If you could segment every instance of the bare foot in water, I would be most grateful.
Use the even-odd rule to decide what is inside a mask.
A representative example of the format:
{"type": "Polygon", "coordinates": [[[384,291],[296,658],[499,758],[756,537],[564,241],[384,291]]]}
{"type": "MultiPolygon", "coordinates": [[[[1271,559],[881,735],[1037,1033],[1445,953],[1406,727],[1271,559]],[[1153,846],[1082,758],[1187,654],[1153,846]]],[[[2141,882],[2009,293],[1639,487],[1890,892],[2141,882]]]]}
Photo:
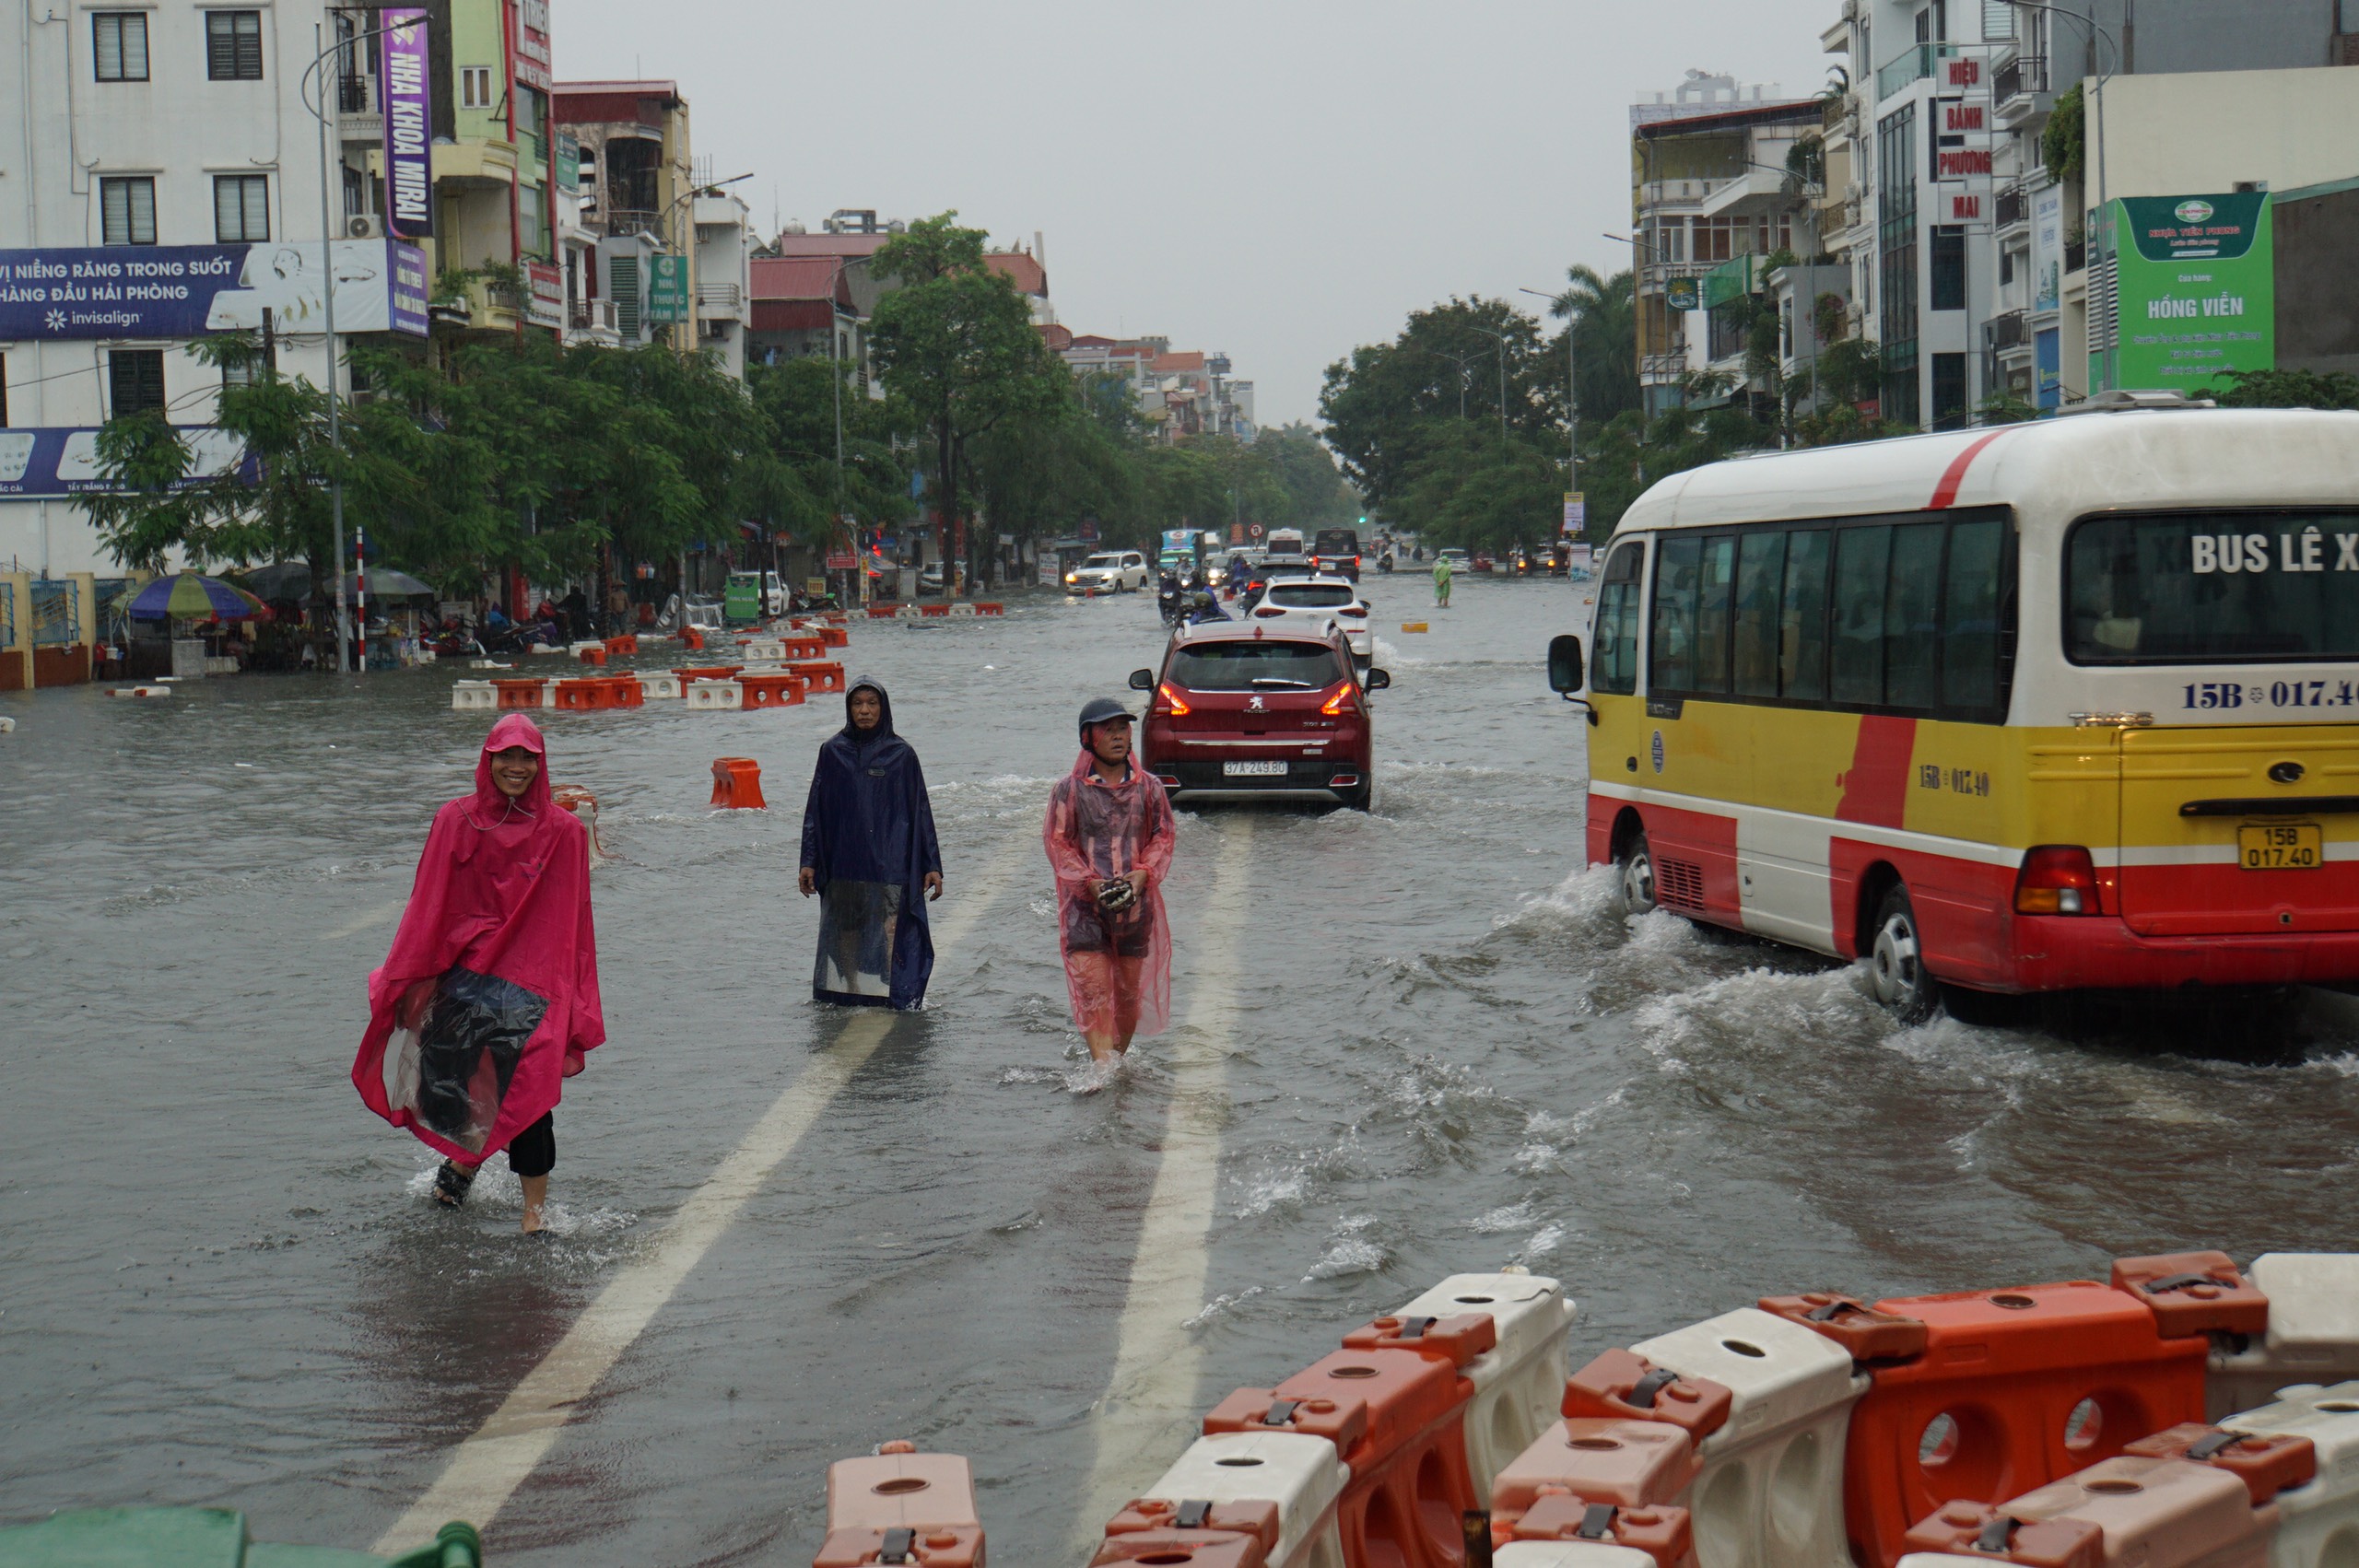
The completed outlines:
{"type": "Polygon", "coordinates": [[[545,1175],[522,1178],[523,1204],[521,1230],[525,1235],[538,1234],[546,1228],[544,1214],[549,1178],[545,1175]]]}

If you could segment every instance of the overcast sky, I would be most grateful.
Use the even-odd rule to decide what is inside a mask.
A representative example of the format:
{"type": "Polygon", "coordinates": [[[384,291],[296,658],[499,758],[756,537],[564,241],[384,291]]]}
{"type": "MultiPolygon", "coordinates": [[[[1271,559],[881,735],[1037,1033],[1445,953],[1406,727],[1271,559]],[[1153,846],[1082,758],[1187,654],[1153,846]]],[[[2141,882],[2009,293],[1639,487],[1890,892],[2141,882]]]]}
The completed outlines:
{"type": "Polygon", "coordinates": [[[812,226],[841,206],[910,219],[952,208],[999,241],[1028,244],[1039,230],[1058,319],[1077,333],[1168,334],[1175,347],[1226,351],[1256,388],[1262,423],[1314,418],[1323,368],[1356,345],[1391,337],[1410,310],[1461,294],[1553,288],[1571,262],[1618,269],[1627,249],[1599,236],[1628,229],[1627,107],[1639,91],[1673,88],[1693,66],[1813,93],[1825,78],[1817,34],[1838,16],[1837,0],[554,0],[554,40],[559,80],[638,76],[675,79],[691,105],[694,150],[721,177],[753,171],[740,186],[766,236],[775,214],[812,226]]]}

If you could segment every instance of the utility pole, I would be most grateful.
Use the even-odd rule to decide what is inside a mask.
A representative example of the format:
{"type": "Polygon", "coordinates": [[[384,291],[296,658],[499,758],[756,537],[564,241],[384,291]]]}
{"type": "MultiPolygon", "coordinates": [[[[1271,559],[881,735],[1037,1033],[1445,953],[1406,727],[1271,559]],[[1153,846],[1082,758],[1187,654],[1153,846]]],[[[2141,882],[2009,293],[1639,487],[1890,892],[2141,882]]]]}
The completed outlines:
{"type": "MultiPolygon", "coordinates": [[[[326,73],[321,72],[318,81],[319,101],[317,107],[320,157],[319,193],[323,228],[322,249],[327,382],[328,430],[332,461],[340,459],[339,357],[334,314],[335,275],[328,170],[330,156],[326,73]]],[[[344,497],[340,460],[330,477],[338,666],[340,673],[350,669],[350,625],[344,573],[344,497]]],[[[323,26],[315,22],[314,40],[317,55],[311,68],[315,71],[338,45],[322,49],[323,26]]]]}

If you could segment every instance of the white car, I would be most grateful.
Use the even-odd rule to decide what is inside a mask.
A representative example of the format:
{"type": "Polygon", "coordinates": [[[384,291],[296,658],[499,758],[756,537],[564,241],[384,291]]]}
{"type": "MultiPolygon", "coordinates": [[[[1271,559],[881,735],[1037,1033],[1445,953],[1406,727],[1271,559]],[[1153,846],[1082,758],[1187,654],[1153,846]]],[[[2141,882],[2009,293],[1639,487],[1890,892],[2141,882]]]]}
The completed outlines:
{"type": "Polygon", "coordinates": [[[1438,552],[1439,560],[1448,562],[1454,575],[1465,575],[1473,571],[1468,551],[1458,547],[1446,547],[1438,552]]]}
{"type": "Polygon", "coordinates": [[[1139,551],[1105,552],[1091,556],[1065,576],[1065,585],[1069,591],[1079,593],[1132,591],[1144,589],[1152,575],[1144,556],[1139,551]]]}
{"type": "Polygon", "coordinates": [[[1369,626],[1370,605],[1360,596],[1357,584],[1339,575],[1303,575],[1275,577],[1248,617],[1252,623],[1323,637],[1330,624],[1342,629],[1355,661],[1365,670],[1372,657],[1372,635],[1369,626]]]}

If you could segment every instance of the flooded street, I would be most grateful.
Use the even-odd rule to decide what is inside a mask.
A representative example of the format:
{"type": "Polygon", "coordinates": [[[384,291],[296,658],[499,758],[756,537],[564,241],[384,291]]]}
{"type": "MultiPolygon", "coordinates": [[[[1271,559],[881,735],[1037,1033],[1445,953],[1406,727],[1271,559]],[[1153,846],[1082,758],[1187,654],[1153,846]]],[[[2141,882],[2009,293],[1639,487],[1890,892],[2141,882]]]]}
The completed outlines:
{"type": "Polygon", "coordinates": [[[2359,1011],[2321,994],[2223,1016],[2077,1009],[1999,1026],[1893,1027],[1852,967],[1612,907],[1611,876],[1580,869],[1583,718],[1543,680],[1545,640],[1573,624],[1582,586],[1462,579],[1448,613],[1410,575],[1367,579],[1391,689],[1377,697],[1374,812],[1184,811],[1168,899],[1175,929],[1174,1023],[1100,1088],[1069,1018],[1039,820],[1049,788],[1074,761],[1074,713],[1157,653],[1153,596],[1016,604],[1005,619],[854,626],[846,667],[880,677],[927,771],[947,869],[930,1004],[921,1015],[838,1012],[808,1000],[816,908],[793,891],[803,797],[816,744],[843,720],[832,696],[787,711],[548,714],[552,778],[595,792],[610,862],[593,875],[607,1037],[557,1112],[554,1239],[517,1235],[518,1184],[496,1160],[459,1214],[428,1200],[432,1155],[364,1110],[347,1077],[367,1003],[435,805],[466,790],[487,720],[448,709],[453,671],[186,682],[172,701],[109,701],[93,686],[0,698],[19,726],[0,745],[0,1523],[67,1506],[142,1501],[242,1508],[260,1538],[370,1549],[428,1500],[468,1499],[499,1564],[806,1562],[823,1530],[825,1466],[891,1436],[971,1456],[995,1559],[1056,1563],[1183,1447],[1202,1410],[1236,1385],[1266,1386],[1444,1274],[1516,1262],[1563,1279],[1579,1304],[1574,1359],[1781,1291],[1832,1286],[1869,1295],[2083,1275],[2129,1252],[2342,1248],[2358,1229],[2359,1011]],[[711,759],[757,758],[769,812],[708,811],[711,759]]]}

